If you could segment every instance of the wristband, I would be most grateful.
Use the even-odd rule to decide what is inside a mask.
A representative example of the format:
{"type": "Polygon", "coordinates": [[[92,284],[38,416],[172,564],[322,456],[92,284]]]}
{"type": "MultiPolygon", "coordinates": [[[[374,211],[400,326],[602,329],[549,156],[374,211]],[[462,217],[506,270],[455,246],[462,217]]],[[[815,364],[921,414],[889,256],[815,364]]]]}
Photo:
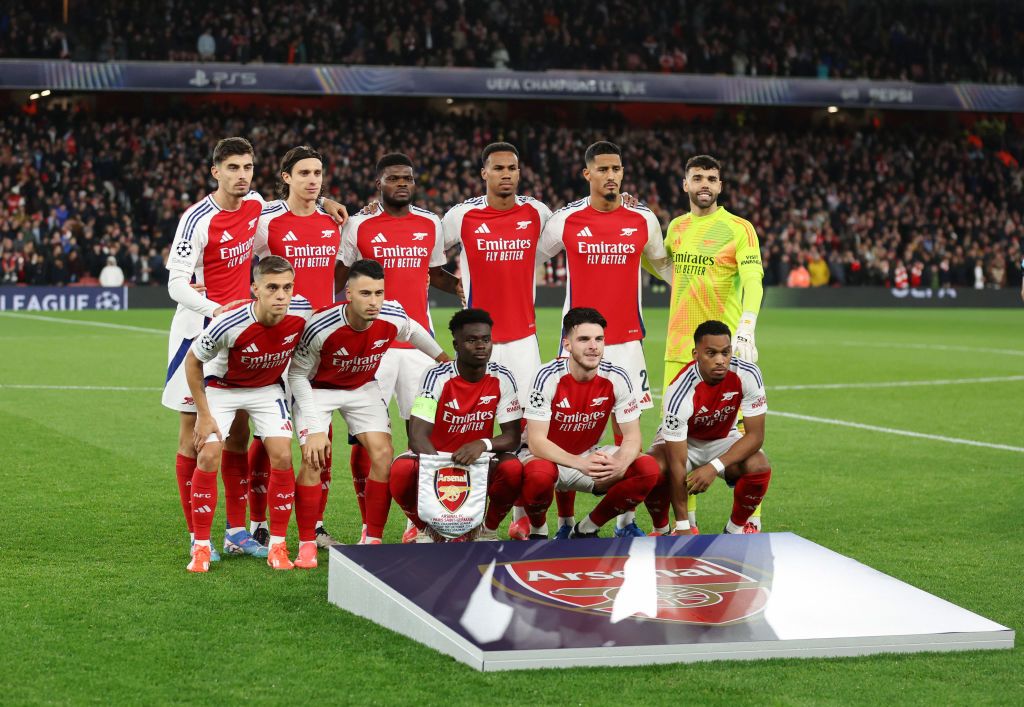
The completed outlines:
{"type": "Polygon", "coordinates": [[[713,467],[717,473],[721,474],[724,473],[725,466],[719,458],[713,458],[708,464],[713,467]]]}
{"type": "Polygon", "coordinates": [[[486,451],[492,451],[493,447],[492,441],[488,438],[485,438],[481,440],[485,444],[486,451]]]}

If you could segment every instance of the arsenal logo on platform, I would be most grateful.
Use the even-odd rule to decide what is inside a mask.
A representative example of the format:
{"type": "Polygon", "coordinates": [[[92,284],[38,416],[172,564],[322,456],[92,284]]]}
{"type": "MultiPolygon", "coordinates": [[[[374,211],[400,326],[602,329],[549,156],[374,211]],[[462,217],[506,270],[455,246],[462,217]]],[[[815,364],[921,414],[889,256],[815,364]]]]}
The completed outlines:
{"type": "MultiPolygon", "coordinates": [[[[637,619],[678,623],[723,626],[749,618],[763,611],[770,590],[762,581],[713,561],[691,557],[660,557],[656,558],[654,575],[658,600],[656,617],[637,619]]],[[[528,600],[576,611],[609,616],[625,577],[626,557],[595,557],[515,561],[505,564],[502,571],[495,570],[494,582],[506,592],[528,600]]]]}
{"type": "Polygon", "coordinates": [[[435,471],[434,489],[440,503],[450,512],[455,512],[463,505],[469,496],[471,485],[469,471],[465,469],[454,467],[445,467],[435,471]]]}

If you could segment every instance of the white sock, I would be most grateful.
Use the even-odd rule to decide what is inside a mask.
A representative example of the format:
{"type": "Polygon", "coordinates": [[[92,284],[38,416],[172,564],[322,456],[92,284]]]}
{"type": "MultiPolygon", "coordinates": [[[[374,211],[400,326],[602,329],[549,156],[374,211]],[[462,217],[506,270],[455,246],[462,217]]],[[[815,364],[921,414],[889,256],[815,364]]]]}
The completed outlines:
{"type": "Polygon", "coordinates": [[[250,521],[250,533],[255,533],[257,529],[262,528],[268,528],[266,521],[250,521]]]}
{"type": "Polygon", "coordinates": [[[512,510],[512,521],[515,522],[520,520],[527,515],[524,507],[520,506],[514,506],[512,510]]]}
{"type": "Polygon", "coordinates": [[[366,543],[364,544],[369,544],[371,541],[376,540],[380,540],[382,539],[371,536],[366,536],[366,543]]]}
{"type": "Polygon", "coordinates": [[[662,535],[668,535],[670,531],[670,527],[671,526],[667,525],[660,528],[655,528],[653,531],[662,535]]]}
{"type": "Polygon", "coordinates": [[[725,532],[731,534],[739,534],[743,532],[743,526],[734,524],[731,520],[728,520],[725,528],[725,532]]]}
{"type": "Polygon", "coordinates": [[[189,534],[190,538],[190,544],[193,544],[195,541],[195,536],[194,532],[190,532],[189,534]]]}
{"type": "Polygon", "coordinates": [[[196,546],[200,546],[211,547],[211,541],[209,540],[195,540],[194,543],[196,546]]]}
{"type": "Polygon", "coordinates": [[[229,527],[227,530],[227,534],[232,535],[245,531],[245,526],[239,527],[229,527]]]}
{"type": "Polygon", "coordinates": [[[571,527],[575,525],[575,520],[574,516],[564,517],[558,516],[558,523],[559,527],[567,525],[571,527]]]}
{"type": "Polygon", "coordinates": [[[635,522],[635,511],[628,511],[617,516],[616,521],[616,527],[620,529],[624,528],[631,523],[635,522]]]}
{"type": "Polygon", "coordinates": [[[414,525],[412,521],[411,520],[407,518],[406,530],[408,530],[414,527],[414,525]]]}
{"type": "Polygon", "coordinates": [[[593,533],[598,531],[600,527],[592,522],[589,514],[581,520],[579,524],[579,531],[583,533],[593,533]]]}
{"type": "Polygon", "coordinates": [[[748,521],[750,523],[759,530],[761,530],[761,516],[751,516],[748,521]]]}
{"type": "Polygon", "coordinates": [[[697,526],[696,515],[696,511],[692,512],[687,512],[687,519],[691,526],[697,526]]]}
{"type": "Polygon", "coordinates": [[[283,536],[275,536],[271,535],[269,541],[269,546],[273,546],[278,543],[283,543],[287,539],[283,536]]]}
{"type": "Polygon", "coordinates": [[[691,530],[691,526],[689,520],[685,520],[681,521],[677,521],[674,528],[675,531],[687,531],[691,530]]]}
{"type": "Polygon", "coordinates": [[[536,526],[530,525],[530,534],[548,535],[548,526],[546,522],[541,526],[536,526]]]}
{"type": "Polygon", "coordinates": [[[317,520],[315,527],[316,528],[322,528],[324,524],[322,519],[318,521],[317,520]]]}

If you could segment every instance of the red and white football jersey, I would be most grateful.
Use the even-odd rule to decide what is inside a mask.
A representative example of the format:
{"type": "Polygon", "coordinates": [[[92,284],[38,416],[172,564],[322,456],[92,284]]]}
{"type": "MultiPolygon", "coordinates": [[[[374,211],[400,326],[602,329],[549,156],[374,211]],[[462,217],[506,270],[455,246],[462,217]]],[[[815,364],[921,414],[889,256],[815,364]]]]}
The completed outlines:
{"type": "Polygon", "coordinates": [[[258,222],[265,202],[257,192],[249,192],[236,211],[227,211],[218,206],[212,194],[187,209],[180,220],[171,248],[167,269],[195,276],[195,281],[206,286],[205,298],[221,304],[251,297],[250,282],[253,245],[258,222]]]}
{"type": "Polygon", "coordinates": [[[442,351],[425,331],[410,319],[400,304],[394,301],[384,301],[379,317],[363,330],[356,330],[348,324],[345,313],[348,302],[317,311],[311,318],[302,335],[299,349],[296,353],[290,374],[306,376],[313,388],[339,389],[348,390],[355,389],[373,380],[385,353],[395,341],[407,342],[418,332],[437,347],[436,356],[442,351]]]}
{"type": "Polygon", "coordinates": [[[318,207],[314,213],[307,216],[298,216],[288,208],[286,201],[278,200],[267,204],[263,209],[257,227],[254,244],[254,255],[261,258],[271,255],[278,255],[288,260],[295,269],[295,292],[307,298],[316,310],[334,304],[334,271],[340,247],[340,230],[331,217],[318,207]]]}
{"type": "Polygon", "coordinates": [[[568,274],[564,312],[574,307],[591,307],[596,309],[609,321],[605,333],[607,344],[618,344],[642,339],[645,334],[641,311],[641,257],[645,255],[649,261],[659,261],[667,257],[660,224],[653,212],[642,206],[630,207],[622,206],[610,212],[601,212],[591,206],[589,197],[571,203],[554,213],[543,230],[539,245],[540,257],[546,260],[565,249],[568,274]]]}
{"type": "Polygon", "coordinates": [[[522,413],[514,378],[508,369],[494,362],[487,363],[485,376],[479,382],[471,382],[459,375],[456,361],[448,361],[427,370],[411,414],[434,424],[430,439],[438,452],[454,452],[467,442],[494,437],[494,426],[521,419],[522,413]]]}
{"type": "Polygon", "coordinates": [[[570,374],[568,359],[556,359],[540,368],[524,404],[524,417],[528,420],[549,421],[548,439],[570,454],[581,454],[593,448],[599,441],[611,415],[621,424],[638,419],[642,414],[626,370],[605,361],[600,362],[596,377],[588,381],[579,382],[570,374]]]}
{"type": "Polygon", "coordinates": [[[297,346],[305,324],[312,314],[310,303],[302,296],[294,296],[284,318],[274,326],[265,326],[256,319],[254,302],[229,310],[213,319],[192,345],[192,352],[204,365],[207,386],[221,388],[258,388],[280,382],[297,346]]]}
{"type": "Polygon", "coordinates": [[[688,438],[700,440],[715,440],[725,438],[735,426],[738,411],[742,410],[745,418],[763,415],[768,411],[762,374],[756,365],[733,357],[725,377],[720,383],[713,385],[702,380],[696,361],[686,366],[669,385],[665,394],[665,414],[661,427],[661,435],[668,441],[684,441],[688,438]]]}
{"type": "MultiPolygon", "coordinates": [[[[400,218],[389,216],[379,205],[377,211],[370,215],[357,214],[347,221],[342,231],[342,244],[339,259],[347,266],[362,258],[374,259],[381,264],[385,273],[385,294],[388,299],[397,301],[409,316],[433,334],[428,308],[429,267],[445,265],[444,240],[441,222],[434,213],[414,206],[410,208],[410,214],[400,218]]],[[[395,348],[413,348],[408,343],[396,343],[395,348]]]]}
{"type": "Polygon", "coordinates": [[[460,274],[468,306],[483,309],[490,313],[495,322],[491,338],[498,343],[510,342],[534,335],[536,331],[534,307],[537,248],[541,233],[551,214],[550,208],[528,196],[515,196],[515,207],[501,212],[488,206],[486,195],[462,202],[448,211],[443,220],[446,250],[461,242],[460,274]]]}

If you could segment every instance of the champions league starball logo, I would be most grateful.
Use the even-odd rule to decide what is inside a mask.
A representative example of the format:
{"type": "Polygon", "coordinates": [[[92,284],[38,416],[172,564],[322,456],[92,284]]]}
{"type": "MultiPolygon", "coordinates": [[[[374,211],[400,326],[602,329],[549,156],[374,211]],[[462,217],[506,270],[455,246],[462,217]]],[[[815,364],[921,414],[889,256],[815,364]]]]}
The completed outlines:
{"type": "Polygon", "coordinates": [[[175,247],[175,254],[182,258],[188,258],[193,253],[193,247],[191,243],[187,241],[180,241],[175,247]]]}
{"type": "Polygon", "coordinates": [[[677,416],[673,415],[667,415],[664,420],[664,426],[666,430],[672,431],[676,431],[680,429],[681,425],[681,421],[677,416]]]}
{"type": "Polygon", "coordinates": [[[529,400],[531,407],[535,408],[539,408],[543,407],[545,403],[545,399],[542,393],[535,390],[531,392],[529,400]]]}
{"type": "Polygon", "coordinates": [[[100,310],[120,310],[122,307],[122,301],[121,294],[109,291],[100,293],[96,298],[94,304],[95,309],[100,310]]]}
{"type": "Polygon", "coordinates": [[[201,349],[206,352],[213,352],[216,348],[216,342],[211,338],[207,334],[200,337],[198,344],[201,349]]]}
{"type": "MultiPolygon", "coordinates": [[[[741,622],[762,612],[770,595],[767,583],[717,562],[695,557],[658,556],[655,565],[657,615],[652,618],[635,616],[635,620],[720,626],[741,622]]],[[[495,570],[493,582],[502,590],[519,598],[562,609],[610,617],[617,597],[625,579],[627,557],[600,557],[596,556],[513,561],[500,566],[495,570]]]]}

